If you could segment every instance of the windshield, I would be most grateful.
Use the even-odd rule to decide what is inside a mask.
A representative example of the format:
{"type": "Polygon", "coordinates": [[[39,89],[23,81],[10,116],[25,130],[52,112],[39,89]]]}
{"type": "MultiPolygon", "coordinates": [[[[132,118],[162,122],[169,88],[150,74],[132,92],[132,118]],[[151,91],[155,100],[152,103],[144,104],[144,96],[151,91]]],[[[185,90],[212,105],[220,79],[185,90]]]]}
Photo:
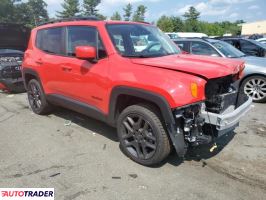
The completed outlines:
{"type": "Polygon", "coordinates": [[[171,41],[169,37],[162,32],[157,28],[153,26],[141,24],[110,24],[112,25],[107,25],[107,29],[113,43],[113,44],[121,55],[125,57],[137,57],[141,58],[150,57],[159,57],[163,56],[176,54],[180,53],[180,49],[171,41]]]}
{"type": "Polygon", "coordinates": [[[240,51],[233,46],[227,43],[227,42],[220,41],[216,41],[211,43],[221,52],[227,57],[232,58],[236,58],[243,57],[246,55],[240,51]]]}
{"type": "Polygon", "coordinates": [[[261,47],[265,49],[266,49],[266,45],[259,42],[255,40],[247,39],[249,41],[256,45],[261,47]]]}

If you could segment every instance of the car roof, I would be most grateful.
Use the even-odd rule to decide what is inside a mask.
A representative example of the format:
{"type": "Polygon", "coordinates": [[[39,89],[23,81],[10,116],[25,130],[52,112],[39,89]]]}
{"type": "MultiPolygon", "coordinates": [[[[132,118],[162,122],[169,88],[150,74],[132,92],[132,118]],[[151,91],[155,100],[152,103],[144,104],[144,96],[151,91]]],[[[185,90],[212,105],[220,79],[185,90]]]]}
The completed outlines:
{"type": "Polygon", "coordinates": [[[59,19],[51,21],[46,22],[41,24],[37,27],[34,29],[40,29],[56,27],[74,25],[91,25],[95,26],[97,25],[116,24],[144,24],[148,25],[153,26],[153,25],[147,22],[138,22],[124,21],[106,20],[99,20],[98,18],[94,17],[75,17],[73,18],[59,19]]]}
{"type": "Polygon", "coordinates": [[[220,40],[209,38],[182,38],[178,39],[174,39],[173,41],[175,42],[175,41],[179,42],[186,41],[203,41],[213,43],[211,42],[216,42],[220,41],[220,40]]]}

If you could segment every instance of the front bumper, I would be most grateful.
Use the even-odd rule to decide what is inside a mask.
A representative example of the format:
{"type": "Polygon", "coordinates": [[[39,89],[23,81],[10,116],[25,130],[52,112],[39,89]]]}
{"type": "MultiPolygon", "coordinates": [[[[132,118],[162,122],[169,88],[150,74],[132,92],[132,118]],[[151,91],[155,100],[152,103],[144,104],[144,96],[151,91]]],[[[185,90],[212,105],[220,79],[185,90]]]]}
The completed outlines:
{"type": "Polygon", "coordinates": [[[209,124],[214,125],[219,133],[219,135],[222,133],[228,132],[228,131],[232,130],[239,125],[240,118],[242,118],[251,108],[252,100],[253,99],[249,97],[249,99],[244,103],[236,109],[234,111],[227,113],[218,114],[205,111],[201,111],[201,116],[205,119],[205,123],[209,124]]]}
{"type": "Polygon", "coordinates": [[[24,92],[26,91],[24,85],[23,80],[22,78],[12,79],[13,78],[5,79],[1,79],[0,77],[0,85],[5,86],[1,88],[0,89],[2,89],[7,90],[11,92],[19,93],[24,92]]]}

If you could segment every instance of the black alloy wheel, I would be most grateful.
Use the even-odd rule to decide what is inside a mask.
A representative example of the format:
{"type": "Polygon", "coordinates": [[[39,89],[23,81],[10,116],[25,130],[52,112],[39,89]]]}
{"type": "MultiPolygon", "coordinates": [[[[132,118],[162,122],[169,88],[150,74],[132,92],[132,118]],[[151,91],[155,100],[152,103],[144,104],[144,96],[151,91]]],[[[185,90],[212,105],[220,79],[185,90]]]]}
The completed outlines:
{"type": "Polygon", "coordinates": [[[117,124],[118,134],[122,151],[130,158],[136,162],[143,165],[148,166],[158,164],[168,156],[171,150],[171,147],[169,138],[163,122],[158,111],[155,107],[148,105],[142,104],[137,105],[133,105],[126,108],[119,116],[117,124]]]}
{"type": "Polygon", "coordinates": [[[34,113],[41,115],[47,114],[52,111],[52,107],[47,101],[45,95],[40,84],[37,80],[33,79],[31,80],[30,80],[27,87],[27,91],[29,103],[31,108],[34,113]]]}

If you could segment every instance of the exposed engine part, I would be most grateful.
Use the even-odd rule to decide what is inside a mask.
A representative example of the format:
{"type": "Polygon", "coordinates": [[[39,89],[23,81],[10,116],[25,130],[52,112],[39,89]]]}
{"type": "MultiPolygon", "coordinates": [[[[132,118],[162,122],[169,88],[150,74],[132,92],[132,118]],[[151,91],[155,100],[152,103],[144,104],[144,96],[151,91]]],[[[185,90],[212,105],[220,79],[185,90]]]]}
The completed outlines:
{"type": "Polygon", "coordinates": [[[13,55],[15,56],[8,56],[1,57],[0,55],[0,77],[4,79],[17,79],[21,77],[22,77],[21,70],[22,56],[17,56],[13,55]]]}
{"type": "Polygon", "coordinates": [[[243,102],[247,101],[248,96],[243,94],[239,91],[239,81],[236,81],[235,75],[230,75],[225,77],[214,79],[209,79],[205,87],[205,94],[206,98],[205,102],[200,103],[181,108],[175,111],[175,115],[177,122],[180,126],[184,133],[184,137],[187,143],[192,146],[197,146],[202,144],[206,144],[211,142],[213,138],[217,137],[218,135],[223,133],[218,131],[216,125],[204,122],[209,121],[200,114],[207,111],[207,113],[223,114],[223,115],[234,111],[238,106],[243,104],[243,102]]]}
{"type": "Polygon", "coordinates": [[[197,104],[178,110],[176,110],[175,115],[177,119],[181,121],[182,122],[178,124],[182,124],[184,126],[182,128],[184,132],[184,137],[187,142],[192,146],[198,146],[198,145],[210,143],[212,139],[211,135],[205,135],[203,132],[203,127],[205,123],[205,120],[201,117],[200,116],[201,104],[197,104]]]}
{"type": "Polygon", "coordinates": [[[206,107],[206,111],[215,113],[219,114],[224,112],[228,107],[232,106],[236,108],[240,105],[247,100],[247,95],[246,95],[241,91],[239,91],[239,81],[236,81],[235,76],[237,75],[230,75],[225,77],[214,79],[209,79],[207,83],[205,89],[206,103],[205,101],[206,107]]]}

